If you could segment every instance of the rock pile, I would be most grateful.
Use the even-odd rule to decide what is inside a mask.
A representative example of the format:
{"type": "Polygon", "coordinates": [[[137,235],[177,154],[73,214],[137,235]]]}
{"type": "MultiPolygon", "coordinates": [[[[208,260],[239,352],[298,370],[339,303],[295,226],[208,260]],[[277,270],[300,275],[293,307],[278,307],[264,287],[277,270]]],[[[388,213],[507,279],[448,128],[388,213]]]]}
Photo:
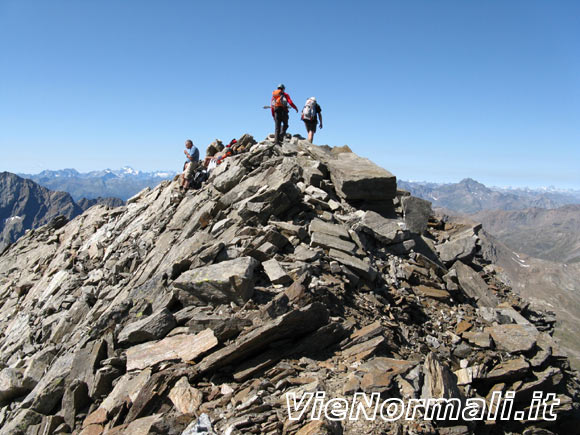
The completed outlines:
{"type": "Polygon", "coordinates": [[[269,138],[224,161],[202,189],[178,195],[175,180],[143,191],[119,208],[95,207],[65,225],[46,226],[28,233],[0,257],[0,433],[148,434],[253,433],[259,434],[420,433],[463,434],[478,432],[572,433],[578,414],[579,383],[551,335],[555,319],[549,314],[535,312],[497,279],[493,264],[487,264],[480,254],[479,226],[451,224],[433,219],[429,203],[397,190],[395,176],[344,148],[316,147],[296,136],[276,147],[269,138]],[[406,400],[426,398],[478,398],[493,409],[493,393],[515,391],[514,410],[529,406],[534,391],[554,393],[556,420],[454,421],[424,419],[389,421],[310,419],[309,412],[292,420],[287,411],[289,393],[299,398],[315,392],[334,398],[351,398],[361,392],[406,400]]]}

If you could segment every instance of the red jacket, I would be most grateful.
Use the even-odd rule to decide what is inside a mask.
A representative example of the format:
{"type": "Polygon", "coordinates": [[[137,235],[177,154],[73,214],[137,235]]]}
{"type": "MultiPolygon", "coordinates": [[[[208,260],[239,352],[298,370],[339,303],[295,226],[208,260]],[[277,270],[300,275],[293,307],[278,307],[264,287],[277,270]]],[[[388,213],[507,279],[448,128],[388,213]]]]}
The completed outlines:
{"type": "MultiPolygon", "coordinates": [[[[290,106],[296,110],[298,110],[288,94],[284,92],[285,93],[283,93],[290,106]]],[[[271,105],[271,113],[274,118],[274,107],[275,106],[271,105]]]]}

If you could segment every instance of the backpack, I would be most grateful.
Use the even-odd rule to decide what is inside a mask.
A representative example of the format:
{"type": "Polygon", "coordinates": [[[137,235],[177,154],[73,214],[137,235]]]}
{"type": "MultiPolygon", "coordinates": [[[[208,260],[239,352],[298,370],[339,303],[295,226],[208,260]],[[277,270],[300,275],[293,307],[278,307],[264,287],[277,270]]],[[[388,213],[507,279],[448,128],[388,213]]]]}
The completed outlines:
{"type": "Polygon", "coordinates": [[[305,120],[310,120],[308,121],[316,120],[316,113],[317,115],[316,106],[316,101],[311,99],[308,99],[305,104],[305,105],[302,110],[302,119],[305,120]]]}
{"type": "Polygon", "coordinates": [[[272,96],[271,106],[275,108],[283,108],[287,109],[288,107],[288,102],[283,91],[279,89],[275,89],[277,90],[273,91],[272,96]]]}
{"type": "Polygon", "coordinates": [[[193,189],[200,189],[202,185],[209,177],[208,172],[203,169],[199,168],[195,174],[194,174],[190,183],[190,187],[193,189]]]}

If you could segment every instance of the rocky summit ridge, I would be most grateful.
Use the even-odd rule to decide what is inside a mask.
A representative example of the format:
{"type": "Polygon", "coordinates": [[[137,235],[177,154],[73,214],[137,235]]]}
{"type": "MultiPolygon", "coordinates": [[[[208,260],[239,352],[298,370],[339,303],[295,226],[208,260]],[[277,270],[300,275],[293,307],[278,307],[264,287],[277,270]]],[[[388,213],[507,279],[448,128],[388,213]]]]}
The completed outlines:
{"type": "Polygon", "coordinates": [[[535,312],[496,277],[495,268],[482,253],[481,226],[442,222],[432,217],[430,203],[397,189],[396,177],[346,148],[317,147],[296,136],[275,146],[270,137],[258,144],[246,134],[239,140],[247,152],[225,159],[202,188],[180,195],[176,179],[142,191],[121,207],[95,206],[68,223],[64,218],[27,233],[0,256],[0,434],[145,434],[258,433],[262,434],[419,433],[573,433],[578,416],[579,382],[551,334],[555,320],[549,313],[535,312]],[[286,407],[288,394],[304,397],[317,392],[336,398],[351,398],[357,393],[379,394],[385,399],[455,398],[462,403],[472,397],[493,408],[493,393],[515,391],[514,408],[526,410],[534,391],[551,392],[557,420],[453,421],[423,419],[388,421],[309,419],[309,413],[291,420],[286,407]]]}

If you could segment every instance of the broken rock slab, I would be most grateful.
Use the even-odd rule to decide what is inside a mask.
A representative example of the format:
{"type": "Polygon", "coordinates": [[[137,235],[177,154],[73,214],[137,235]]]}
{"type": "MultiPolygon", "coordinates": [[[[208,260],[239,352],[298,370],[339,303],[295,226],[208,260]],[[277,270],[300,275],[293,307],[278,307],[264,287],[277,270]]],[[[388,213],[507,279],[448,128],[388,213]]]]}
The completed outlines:
{"type": "Polygon", "coordinates": [[[207,329],[197,334],[187,334],[171,336],[157,342],[150,342],[137,345],[127,349],[127,371],[138,369],[144,369],[163,361],[174,360],[189,361],[194,360],[199,356],[217,346],[218,341],[211,329],[207,329]]]}
{"type": "Polygon", "coordinates": [[[201,391],[191,386],[188,381],[187,377],[181,377],[170,391],[169,397],[178,411],[183,414],[190,415],[194,415],[202,402],[203,396],[201,391]]]}
{"type": "Polygon", "coordinates": [[[460,285],[464,292],[470,297],[474,299],[479,307],[496,307],[499,302],[496,296],[489,288],[481,276],[471,268],[460,261],[456,261],[450,270],[455,270],[457,274],[457,278],[460,285]]]}
{"type": "Polygon", "coordinates": [[[477,248],[477,244],[478,238],[472,228],[452,238],[451,240],[436,246],[440,259],[445,263],[451,263],[458,260],[466,260],[473,256],[477,248]]]}
{"type": "Polygon", "coordinates": [[[23,375],[21,370],[8,367],[1,370],[0,373],[0,403],[6,403],[13,399],[26,393],[31,390],[24,387],[23,382],[23,375]]]}
{"type": "Polygon", "coordinates": [[[460,398],[460,393],[457,387],[457,382],[455,377],[446,366],[441,363],[432,351],[427,357],[423,367],[424,381],[421,398],[460,398]]]}
{"type": "Polygon", "coordinates": [[[396,219],[388,219],[373,211],[363,212],[361,221],[356,226],[366,233],[369,234],[379,241],[387,245],[402,242],[410,237],[410,235],[406,229],[405,224],[402,220],[396,219]]]}
{"type": "Polygon", "coordinates": [[[221,367],[235,363],[240,360],[256,354],[273,342],[290,337],[296,338],[317,329],[328,322],[329,314],[328,310],[321,303],[313,303],[300,309],[289,312],[239,337],[231,344],[211,354],[202,360],[198,366],[199,371],[203,373],[217,369],[221,367]]]}
{"type": "Polygon", "coordinates": [[[293,280],[289,276],[280,265],[277,260],[273,259],[261,263],[271,282],[274,284],[285,284],[290,282],[293,280]]]}
{"type": "Polygon", "coordinates": [[[251,257],[240,257],[240,258],[206,266],[184,272],[173,282],[174,286],[190,293],[195,298],[203,302],[216,303],[214,304],[234,302],[239,305],[243,304],[252,296],[254,288],[254,269],[260,264],[257,260],[251,257]]]}
{"type": "Polygon", "coordinates": [[[377,272],[371,265],[366,263],[358,258],[338,250],[330,249],[328,253],[329,256],[350,269],[354,269],[354,272],[368,280],[373,282],[376,277],[377,272]]]}

